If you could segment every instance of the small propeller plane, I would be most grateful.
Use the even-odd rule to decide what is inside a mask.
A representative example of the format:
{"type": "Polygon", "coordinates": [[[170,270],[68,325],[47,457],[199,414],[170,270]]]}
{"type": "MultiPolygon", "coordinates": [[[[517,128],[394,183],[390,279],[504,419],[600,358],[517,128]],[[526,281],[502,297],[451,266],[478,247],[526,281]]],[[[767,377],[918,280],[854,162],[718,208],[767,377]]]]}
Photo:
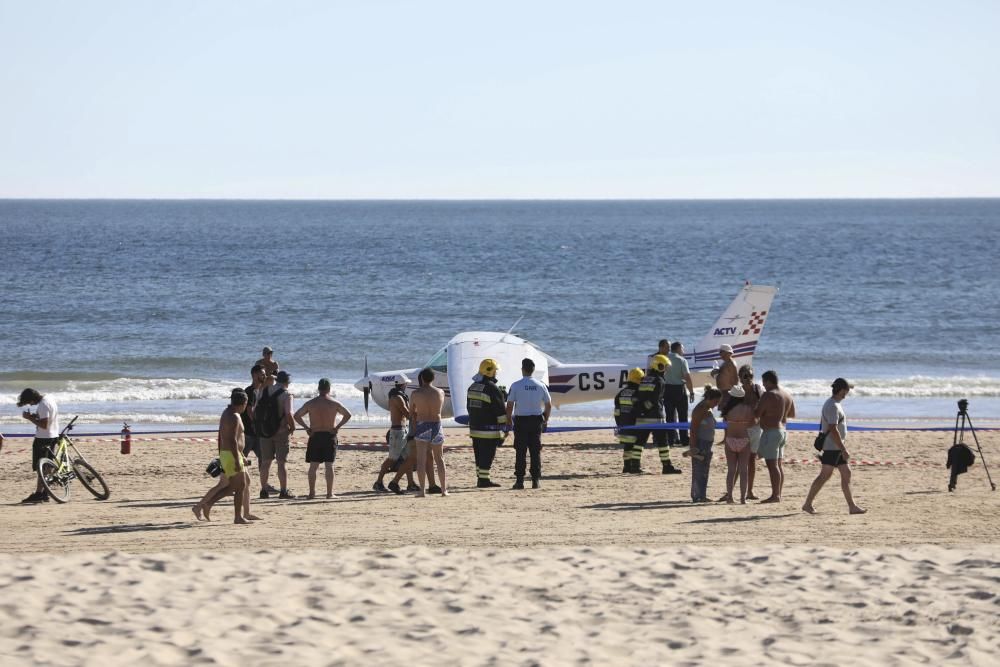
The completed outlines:
{"type": "MultiPolygon", "coordinates": [[[[532,343],[508,332],[469,331],[457,334],[422,367],[369,373],[366,357],[364,376],[353,385],[363,392],[366,412],[370,397],[381,408],[388,409],[388,392],[393,388],[396,374],[403,373],[409,378],[407,394],[417,387],[417,375],[422,368],[432,368],[438,377],[434,383],[446,393],[443,417],[453,417],[461,423],[466,416],[466,392],[483,359],[492,357],[499,365],[498,384],[508,386],[521,377],[520,366],[522,358],[531,358],[536,364],[534,377],[547,385],[555,406],[613,399],[626,380],[629,369],[637,366],[646,368],[646,358],[617,363],[564,363],[545,353],[532,343]]],[[[731,344],[735,363],[739,365],[751,363],[774,297],[779,288],[747,283],[704,336],[685,353],[694,386],[702,386],[711,380],[711,373],[720,360],[719,349],[722,344],[731,344]]]]}

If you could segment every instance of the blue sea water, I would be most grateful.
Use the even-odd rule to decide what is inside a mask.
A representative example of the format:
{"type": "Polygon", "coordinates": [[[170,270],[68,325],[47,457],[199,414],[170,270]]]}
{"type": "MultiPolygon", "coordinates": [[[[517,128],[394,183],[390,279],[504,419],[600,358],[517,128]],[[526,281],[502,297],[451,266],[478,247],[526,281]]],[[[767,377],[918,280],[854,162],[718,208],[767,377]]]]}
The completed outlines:
{"type": "MultiPolygon", "coordinates": [[[[688,201],[71,201],[0,200],[0,310],[0,423],[22,423],[12,400],[24,386],[35,386],[58,397],[64,412],[81,413],[91,422],[200,423],[214,421],[232,386],[248,384],[248,369],[266,343],[304,394],[321,375],[334,378],[337,396],[359,409],[362,396],[350,385],[360,376],[366,354],[373,371],[421,365],[456,332],[472,329],[506,330],[523,316],[516,331],[562,361],[612,361],[645,355],[660,337],[690,341],[700,338],[745,281],[780,286],[753,363],[758,369],[774,368],[811,411],[824,399],[833,376],[846,376],[857,383],[850,414],[875,418],[954,419],[955,400],[966,395],[982,419],[1000,418],[1000,346],[994,329],[1000,319],[1000,200],[688,201]]],[[[560,411],[566,420],[607,420],[608,405],[590,404],[560,411]]]]}

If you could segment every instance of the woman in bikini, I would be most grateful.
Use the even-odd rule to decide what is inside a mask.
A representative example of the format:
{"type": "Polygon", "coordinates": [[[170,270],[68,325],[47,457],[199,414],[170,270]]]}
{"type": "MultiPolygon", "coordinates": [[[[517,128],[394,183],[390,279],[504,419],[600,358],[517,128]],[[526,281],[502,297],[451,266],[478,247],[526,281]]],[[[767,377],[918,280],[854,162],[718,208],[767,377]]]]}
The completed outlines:
{"type": "Polygon", "coordinates": [[[740,503],[745,505],[746,499],[749,463],[751,450],[748,429],[755,421],[752,409],[745,401],[745,391],[741,385],[737,384],[728,391],[729,397],[722,410],[721,415],[726,422],[725,437],[725,450],[727,461],[727,492],[723,499],[728,503],[734,503],[733,490],[736,476],[739,472],[741,494],[740,503]]]}

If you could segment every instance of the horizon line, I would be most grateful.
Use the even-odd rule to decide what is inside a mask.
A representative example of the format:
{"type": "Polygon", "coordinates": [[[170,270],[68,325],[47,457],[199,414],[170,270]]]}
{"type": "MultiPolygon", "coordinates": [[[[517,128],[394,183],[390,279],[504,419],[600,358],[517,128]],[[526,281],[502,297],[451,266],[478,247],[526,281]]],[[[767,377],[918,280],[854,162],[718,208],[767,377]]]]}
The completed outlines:
{"type": "Polygon", "coordinates": [[[623,197],[463,197],[456,198],[436,197],[332,198],[298,197],[148,197],[0,197],[0,202],[35,201],[126,202],[358,202],[398,202],[402,203],[423,202],[633,202],[712,202],[803,201],[934,201],[995,200],[1000,199],[1000,194],[991,195],[935,196],[855,196],[833,197],[623,197]]]}

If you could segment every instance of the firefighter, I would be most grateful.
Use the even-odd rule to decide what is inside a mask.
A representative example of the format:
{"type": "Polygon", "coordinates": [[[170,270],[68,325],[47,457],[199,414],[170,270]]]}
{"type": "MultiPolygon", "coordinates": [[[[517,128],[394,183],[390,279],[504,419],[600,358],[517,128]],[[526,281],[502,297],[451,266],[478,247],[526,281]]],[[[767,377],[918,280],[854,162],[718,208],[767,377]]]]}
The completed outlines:
{"type": "MultiPolygon", "coordinates": [[[[636,393],[636,425],[665,423],[665,410],[663,404],[663,399],[665,388],[664,373],[671,363],[666,356],[659,354],[653,356],[648,372],[640,383],[636,393]]],[[[633,473],[641,473],[641,458],[644,447],[651,433],[654,444],[658,447],[662,468],[662,474],[680,474],[681,471],[672,465],[666,431],[658,428],[658,430],[636,430],[636,442],[633,449],[633,473]]]]}
{"type": "Polygon", "coordinates": [[[509,429],[505,408],[506,398],[505,392],[498,386],[496,377],[499,367],[493,359],[486,358],[480,363],[479,371],[467,392],[467,407],[470,433],[473,443],[478,488],[493,488],[501,486],[490,480],[490,472],[497,448],[503,441],[509,429]]]}
{"type": "MultiPolygon", "coordinates": [[[[629,371],[626,384],[616,395],[614,399],[614,418],[618,426],[631,426],[636,423],[635,408],[638,388],[644,376],[644,371],[637,366],[629,371]]],[[[635,456],[636,431],[632,430],[618,431],[618,441],[623,449],[623,473],[629,473],[638,472],[640,459],[635,456]]]]}

